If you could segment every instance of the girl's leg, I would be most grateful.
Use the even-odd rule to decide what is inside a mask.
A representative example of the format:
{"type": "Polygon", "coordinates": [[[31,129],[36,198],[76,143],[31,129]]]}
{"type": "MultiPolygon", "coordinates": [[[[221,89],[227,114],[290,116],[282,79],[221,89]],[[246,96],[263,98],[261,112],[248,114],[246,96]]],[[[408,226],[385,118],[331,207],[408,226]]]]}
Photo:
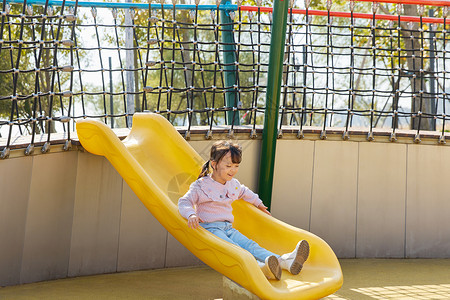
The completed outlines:
{"type": "Polygon", "coordinates": [[[226,226],[225,222],[213,222],[211,223],[200,223],[200,225],[210,232],[222,239],[233,244],[238,246],[242,247],[227,236],[226,230],[225,230],[227,226],[226,226]]]}
{"type": "Polygon", "coordinates": [[[261,247],[256,243],[243,235],[233,228],[230,223],[226,222],[215,222],[211,223],[200,223],[200,225],[210,232],[224,240],[236,245],[248,251],[256,258],[261,269],[265,276],[269,279],[273,279],[280,280],[281,276],[281,268],[279,262],[279,256],[272,253],[261,247]]]}
{"type": "Polygon", "coordinates": [[[280,256],[269,251],[262,247],[258,244],[252,240],[248,238],[237,230],[231,227],[227,228],[226,232],[228,236],[234,243],[238,245],[244,249],[250,252],[258,261],[265,262],[266,258],[270,256],[274,256],[278,259],[280,256]]]}

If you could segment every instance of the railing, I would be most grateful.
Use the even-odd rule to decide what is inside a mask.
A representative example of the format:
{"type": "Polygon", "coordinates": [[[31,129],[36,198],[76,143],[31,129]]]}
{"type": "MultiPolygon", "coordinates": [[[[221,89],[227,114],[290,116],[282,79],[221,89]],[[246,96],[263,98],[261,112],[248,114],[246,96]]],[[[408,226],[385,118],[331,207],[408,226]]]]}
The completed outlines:
{"type": "MultiPolygon", "coordinates": [[[[270,38],[272,20],[271,9],[262,5],[252,6],[216,3],[212,5],[188,4],[153,4],[69,1],[9,1],[3,0],[0,33],[0,146],[2,159],[7,157],[15,136],[30,135],[26,154],[31,154],[38,138],[45,141],[42,152],[48,151],[52,132],[65,132],[66,148],[70,147],[71,132],[77,119],[88,117],[99,118],[112,127],[130,127],[132,114],[137,111],[152,111],[164,115],[175,125],[186,126],[188,139],[191,127],[197,125],[207,126],[209,138],[214,125],[227,125],[231,132],[238,125],[250,126],[254,138],[256,126],[263,124],[270,38]]],[[[444,143],[448,120],[449,57],[448,53],[448,1],[394,1],[350,2],[344,7],[334,5],[328,0],[323,7],[310,7],[309,1],[289,10],[279,118],[279,136],[283,135],[283,126],[290,125],[298,129],[298,137],[302,139],[305,126],[321,127],[321,138],[326,138],[328,128],[343,127],[343,138],[348,139],[350,128],[366,127],[369,140],[373,139],[373,128],[385,128],[391,131],[391,140],[395,142],[397,129],[416,129],[415,141],[419,143],[422,130],[440,131],[439,142],[444,143]]]]}

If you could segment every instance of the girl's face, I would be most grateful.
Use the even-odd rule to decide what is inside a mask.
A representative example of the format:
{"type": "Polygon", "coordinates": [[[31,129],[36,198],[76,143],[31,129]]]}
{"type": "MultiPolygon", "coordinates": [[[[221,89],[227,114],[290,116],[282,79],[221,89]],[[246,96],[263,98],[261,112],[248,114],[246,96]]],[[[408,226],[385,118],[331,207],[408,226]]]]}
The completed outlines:
{"type": "Polygon", "coordinates": [[[235,176],[238,171],[239,167],[239,163],[233,163],[232,161],[231,152],[228,152],[218,163],[215,161],[211,161],[211,166],[213,170],[211,176],[214,180],[222,184],[224,184],[235,176]]]}

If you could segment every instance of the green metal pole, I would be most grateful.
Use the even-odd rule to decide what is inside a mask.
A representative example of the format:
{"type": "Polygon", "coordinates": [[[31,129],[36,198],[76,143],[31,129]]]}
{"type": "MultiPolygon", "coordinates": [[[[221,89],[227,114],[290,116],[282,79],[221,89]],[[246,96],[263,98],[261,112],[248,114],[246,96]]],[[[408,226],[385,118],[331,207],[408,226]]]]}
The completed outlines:
{"type": "Polygon", "coordinates": [[[286,33],[287,15],[290,0],[274,0],[273,19],[271,31],[271,40],[269,56],[268,77],[267,84],[266,103],[262,144],[259,180],[258,193],[264,204],[270,209],[271,205],[273,182],[273,178],[277,138],[278,118],[281,88],[286,33]]]}
{"type": "MultiPolygon", "coordinates": [[[[228,24],[226,25],[222,25],[221,39],[223,44],[223,50],[224,76],[224,82],[226,91],[225,95],[226,105],[229,108],[237,107],[239,102],[237,91],[233,88],[237,84],[236,75],[236,68],[235,64],[236,60],[235,43],[233,32],[233,21],[230,16],[229,11],[221,10],[220,13],[220,19],[222,24],[228,24]]],[[[227,124],[232,125],[239,125],[239,111],[228,111],[226,114],[227,124]]],[[[230,0],[221,0],[222,5],[230,4],[230,0]]]]}

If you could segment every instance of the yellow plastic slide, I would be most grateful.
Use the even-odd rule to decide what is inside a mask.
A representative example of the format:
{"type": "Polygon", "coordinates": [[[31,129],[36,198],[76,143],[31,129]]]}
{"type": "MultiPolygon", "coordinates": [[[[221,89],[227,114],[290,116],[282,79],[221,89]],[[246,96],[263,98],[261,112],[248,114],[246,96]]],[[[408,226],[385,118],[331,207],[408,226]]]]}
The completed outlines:
{"type": "Polygon", "coordinates": [[[343,280],[340,264],[332,250],[322,239],[306,231],[296,228],[265,214],[251,205],[242,200],[235,201],[233,205],[233,213],[235,217],[234,227],[244,234],[272,252],[280,254],[291,252],[299,240],[306,239],[310,244],[310,256],[301,273],[295,277],[284,270],[280,281],[267,280],[261,271],[255,259],[250,253],[215,236],[202,228],[192,230],[187,226],[187,222],[178,212],[177,201],[188,189],[190,184],[196,179],[200,171],[203,160],[165,118],[159,115],[148,113],[139,113],[134,116],[132,129],[128,137],[122,142],[108,126],[96,120],[81,120],[77,122],[77,131],[80,142],[85,149],[93,154],[105,156],[115,168],[157,220],[180,242],[195,255],[209,266],[263,299],[318,299],[333,293],[341,287],[343,280]]]}

